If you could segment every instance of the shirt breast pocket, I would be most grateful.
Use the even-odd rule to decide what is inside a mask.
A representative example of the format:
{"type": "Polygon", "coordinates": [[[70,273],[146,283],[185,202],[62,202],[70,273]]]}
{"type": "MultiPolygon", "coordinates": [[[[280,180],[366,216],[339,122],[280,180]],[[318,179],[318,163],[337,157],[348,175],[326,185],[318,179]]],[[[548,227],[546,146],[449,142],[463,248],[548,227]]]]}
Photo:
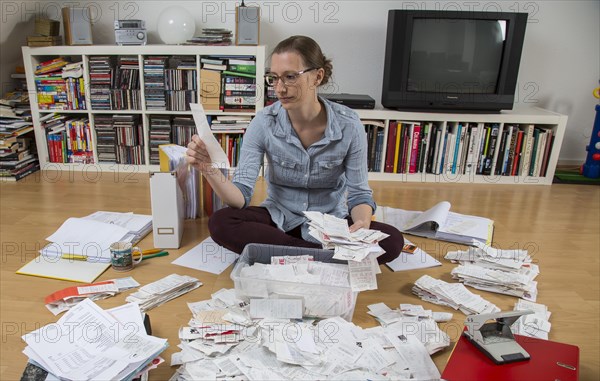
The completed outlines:
{"type": "Polygon", "coordinates": [[[335,187],[341,180],[341,178],[344,173],[343,159],[334,159],[332,160],[321,160],[316,163],[315,170],[312,175],[311,178],[312,185],[315,187],[335,187]]]}
{"type": "Polygon", "coordinates": [[[273,183],[284,185],[297,185],[299,178],[299,169],[300,165],[295,161],[287,157],[281,156],[277,156],[273,155],[271,159],[269,172],[273,183]]]}

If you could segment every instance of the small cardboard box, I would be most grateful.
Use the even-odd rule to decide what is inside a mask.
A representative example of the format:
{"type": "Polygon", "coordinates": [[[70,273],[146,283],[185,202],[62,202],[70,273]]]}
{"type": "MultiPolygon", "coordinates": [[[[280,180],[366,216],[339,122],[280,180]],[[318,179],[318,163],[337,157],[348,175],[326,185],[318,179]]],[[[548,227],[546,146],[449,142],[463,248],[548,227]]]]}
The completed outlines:
{"type": "Polygon", "coordinates": [[[35,23],[35,33],[44,36],[58,36],[60,28],[60,22],[58,21],[45,18],[36,18],[35,23]]]}

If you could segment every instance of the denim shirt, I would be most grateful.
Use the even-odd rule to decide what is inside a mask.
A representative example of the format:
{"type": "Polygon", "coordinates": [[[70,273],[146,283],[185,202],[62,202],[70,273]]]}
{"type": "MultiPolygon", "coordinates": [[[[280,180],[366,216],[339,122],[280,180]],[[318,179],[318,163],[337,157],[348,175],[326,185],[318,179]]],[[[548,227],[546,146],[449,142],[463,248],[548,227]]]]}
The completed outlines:
{"type": "Polygon", "coordinates": [[[245,199],[245,206],[249,205],[260,169],[266,155],[265,169],[264,173],[268,184],[267,197],[261,206],[266,207],[277,226],[285,232],[303,224],[302,233],[304,239],[315,241],[308,234],[306,220],[303,211],[318,211],[344,218],[352,208],[360,204],[369,204],[375,212],[376,208],[368,182],[367,153],[367,137],[363,126],[357,114],[347,107],[319,98],[327,113],[327,126],[322,139],[305,149],[291,124],[286,110],[277,102],[257,113],[244,134],[239,163],[232,180],[242,193],[245,199]]]}

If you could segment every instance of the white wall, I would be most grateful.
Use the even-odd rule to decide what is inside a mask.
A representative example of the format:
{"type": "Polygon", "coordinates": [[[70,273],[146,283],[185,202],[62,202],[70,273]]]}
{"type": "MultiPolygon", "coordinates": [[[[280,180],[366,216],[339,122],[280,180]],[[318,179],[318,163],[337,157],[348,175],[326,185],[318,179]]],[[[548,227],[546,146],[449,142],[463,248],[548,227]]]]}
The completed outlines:
{"type": "MultiPolygon", "coordinates": [[[[569,115],[569,121],[560,156],[561,162],[581,163],[585,158],[595,114],[594,107],[597,101],[590,94],[600,78],[600,28],[599,24],[600,2],[592,0],[555,1],[367,1],[338,0],[334,1],[267,1],[256,2],[248,1],[247,5],[259,3],[262,8],[261,41],[270,50],[280,40],[290,35],[301,34],[311,36],[319,42],[325,54],[333,58],[334,70],[333,84],[327,91],[336,92],[365,93],[380,101],[387,16],[388,9],[420,9],[514,11],[530,13],[520,71],[516,107],[535,105],[569,115]]],[[[20,61],[20,46],[25,45],[27,35],[33,34],[33,20],[39,13],[60,20],[60,8],[65,5],[91,7],[93,22],[93,36],[95,44],[114,44],[113,21],[117,19],[144,19],[149,33],[149,43],[161,43],[157,34],[157,19],[163,9],[176,4],[185,7],[195,17],[197,34],[204,27],[224,27],[234,30],[235,1],[1,1],[0,40],[0,71],[3,90],[9,86],[11,73],[20,61]]]]}

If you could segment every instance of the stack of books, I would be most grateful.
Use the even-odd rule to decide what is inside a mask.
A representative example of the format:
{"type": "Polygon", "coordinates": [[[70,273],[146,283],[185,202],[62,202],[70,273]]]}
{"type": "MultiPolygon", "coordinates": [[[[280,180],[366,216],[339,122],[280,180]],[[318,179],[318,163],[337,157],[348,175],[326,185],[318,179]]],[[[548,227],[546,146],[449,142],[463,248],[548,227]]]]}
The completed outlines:
{"type": "Polygon", "coordinates": [[[29,111],[28,100],[29,98],[27,92],[16,91],[5,94],[4,98],[0,99],[0,181],[16,181],[40,169],[36,151],[35,142],[32,136],[33,127],[29,111]],[[22,106],[25,102],[28,106],[22,106]]]}
{"type": "Polygon", "coordinates": [[[205,110],[219,110],[229,112],[251,112],[255,109],[256,101],[256,60],[254,56],[207,56],[201,58],[201,70],[200,74],[201,86],[201,102],[205,110]]]}
{"type": "Polygon", "coordinates": [[[38,106],[40,110],[86,110],[85,97],[85,86],[83,76],[82,62],[72,63],[61,57],[42,62],[36,66],[34,81],[36,85],[38,106]]]}
{"type": "Polygon", "coordinates": [[[93,157],[93,145],[89,120],[85,118],[72,117],[67,115],[59,115],[52,113],[40,117],[40,122],[47,135],[49,162],[56,163],[77,163],[90,164],[94,162],[93,157]]]}
{"type": "Polygon", "coordinates": [[[56,20],[53,20],[45,18],[36,18],[35,23],[35,31],[36,35],[27,37],[27,45],[31,47],[52,46],[58,45],[62,45],[62,38],[59,34],[59,30],[60,22],[56,20]]]}

